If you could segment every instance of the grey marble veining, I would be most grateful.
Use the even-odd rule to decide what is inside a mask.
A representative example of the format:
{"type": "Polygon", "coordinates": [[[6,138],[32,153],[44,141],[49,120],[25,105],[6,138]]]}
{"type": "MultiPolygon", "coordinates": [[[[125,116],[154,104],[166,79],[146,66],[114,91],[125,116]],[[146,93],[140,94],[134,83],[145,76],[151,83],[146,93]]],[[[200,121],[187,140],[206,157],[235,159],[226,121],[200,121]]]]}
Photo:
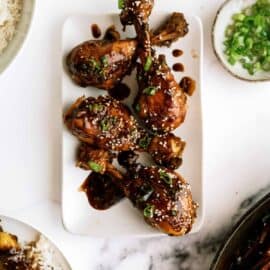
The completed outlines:
{"type": "Polygon", "coordinates": [[[93,269],[98,270],[125,270],[123,269],[134,270],[208,270],[220,245],[232,227],[239,219],[243,214],[269,191],[270,186],[260,190],[251,196],[242,201],[232,218],[224,224],[220,224],[216,230],[210,231],[207,225],[207,219],[203,230],[199,233],[187,237],[179,238],[173,238],[167,237],[155,239],[131,240],[106,241],[100,252],[100,264],[96,265],[93,269]]]}

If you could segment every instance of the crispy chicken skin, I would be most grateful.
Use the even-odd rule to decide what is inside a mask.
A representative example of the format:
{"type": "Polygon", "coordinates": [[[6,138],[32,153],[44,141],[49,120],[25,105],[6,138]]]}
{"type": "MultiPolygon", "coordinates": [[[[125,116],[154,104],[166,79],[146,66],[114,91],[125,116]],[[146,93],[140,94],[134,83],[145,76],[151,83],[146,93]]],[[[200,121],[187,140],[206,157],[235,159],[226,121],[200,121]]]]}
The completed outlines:
{"type": "Polygon", "coordinates": [[[122,40],[114,41],[100,40],[98,41],[88,41],[81,44],[74,48],[69,54],[66,61],[69,72],[73,81],[77,84],[83,87],[90,86],[94,86],[101,89],[108,90],[112,88],[123,79],[124,76],[128,74],[131,70],[136,48],[136,40],[122,40]]]}
{"type": "Polygon", "coordinates": [[[167,134],[156,136],[153,138],[148,148],[148,151],[152,157],[156,164],[173,170],[179,168],[182,164],[182,155],[186,145],[186,143],[171,133],[167,133],[167,134]]]}
{"type": "MultiPolygon", "coordinates": [[[[115,87],[132,70],[136,58],[137,40],[135,39],[120,40],[120,34],[113,25],[106,30],[103,40],[93,40],[87,41],[75,47],[68,55],[66,60],[67,68],[72,80],[78,85],[82,87],[93,86],[105,90],[109,90],[115,87]]],[[[151,44],[158,46],[168,46],[174,41],[186,34],[188,28],[184,16],[180,13],[173,13],[165,24],[155,31],[151,32],[151,44]]]]}
{"type": "MultiPolygon", "coordinates": [[[[142,212],[147,223],[169,235],[176,236],[184,235],[190,231],[196,217],[197,204],[193,202],[189,184],[177,173],[171,170],[162,168],[162,169],[155,166],[149,167],[143,166],[139,164],[130,164],[127,169],[127,173],[125,176],[124,180],[119,182],[126,196],[133,204],[137,208],[142,212]]],[[[120,153],[120,163],[122,158],[120,153]]],[[[122,155],[126,155],[126,153],[122,153],[122,155]]]]}
{"type": "Polygon", "coordinates": [[[120,15],[120,19],[123,26],[129,25],[133,24],[135,18],[139,20],[140,23],[145,23],[147,22],[150,15],[154,6],[154,0],[125,0],[124,2],[124,6],[120,15]]]}
{"type": "Polygon", "coordinates": [[[164,23],[156,30],[151,31],[151,42],[153,45],[160,46],[167,46],[169,47],[173,42],[178,40],[180,38],[184,37],[188,32],[189,31],[188,24],[185,18],[183,13],[175,12],[174,11],[170,17],[169,17],[165,23],[164,23]]]}
{"type": "Polygon", "coordinates": [[[124,105],[118,101],[108,96],[99,96],[98,98],[88,97],[90,98],[81,97],[68,109],[64,116],[65,123],[69,130],[80,140],[87,143],[80,148],[77,165],[85,169],[89,169],[88,162],[93,159],[98,161],[102,168],[109,163],[110,159],[109,154],[106,151],[123,151],[133,150],[149,152],[155,162],[160,165],[175,169],[182,163],[180,162],[185,143],[179,138],[172,134],[162,135],[151,135],[141,128],[136,120],[131,114],[130,110],[124,105]],[[107,150],[102,152],[96,149],[107,150]],[[91,145],[92,147],[86,145],[91,145]]]}
{"type": "Polygon", "coordinates": [[[131,16],[137,34],[138,46],[137,53],[140,61],[137,64],[137,79],[139,91],[134,104],[138,117],[141,119],[145,126],[155,132],[162,133],[173,131],[184,122],[187,110],[187,98],[185,93],[176,81],[171,71],[166,62],[165,56],[156,57],[155,52],[152,47],[148,22],[147,20],[142,23],[139,14],[135,13],[131,16]]]}
{"type": "Polygon", "coordinates": [[[137,76],[139,91],[134,103],[134,108],[140,108],[136,110],[138,116],[149,129],[161,133],[169,132],[174,130],[184,122],[187,110],[187,96],[176,81],[167,64],[165,58],[161,56],[157,58],[154,56],[150,56],[153,62],[150,69],[146,71],[144,67],[146,62],[145,57],[142,55],[142,63],[137,63],[137,76]]]}
{"type": "Polygon", "coordinates": [[[64,117],[65,122],[70,131],[80,140],[88,144],[93,145],[97,148],[108,150],[121,151],[129,150],[134,148],[140,135],[137,130],[137,123],[127,107],[118,101],[108,96],[100,96],[97,98],[90,97],[88,98],[82,97],[75,102],[66,113],[64,117]]]}

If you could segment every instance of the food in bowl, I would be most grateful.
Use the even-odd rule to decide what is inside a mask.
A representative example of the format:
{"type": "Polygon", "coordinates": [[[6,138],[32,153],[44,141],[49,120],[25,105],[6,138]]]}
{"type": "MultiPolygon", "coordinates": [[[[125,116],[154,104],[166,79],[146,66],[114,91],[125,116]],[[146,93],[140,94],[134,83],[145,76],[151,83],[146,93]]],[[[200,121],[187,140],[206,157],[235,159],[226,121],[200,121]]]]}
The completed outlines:
{"type": "Polygon", "coordinates": [[[21,17],[21,14],[23,6],[23,1],[21,0],[1,0],[0,3],[0,56],[13,38],[16,31],[16,27],[21,17]]]}
{"type": "Polygon", "coordinates": [[[231,266],[230,269],[231,270],[253,269],[264,270],[270,269],[270,216],[269,214],[265,216],[255,225],[253,230],[246,241],[246,245],[245,245],[240,249],[236,250],[235,257],[231,266]]]}
{"type": "Polygon", "coordinates": [[[20,243],[18,237],[9,233],[2,231],[0,227],[0,270],[12,270],[16,269],[21,270],[60,270],[63,268],[55,264],[53,257],[53,251],[49,242],[44,236],[40,235],[37,240],[29,243],[20,243]]]}
{"type": "Polygon", "coordinates": [[[224,42],[225,48],[224,52],[230,65],[235,65],[237,62],[241,64],[243,68],[247,70],[250,75],[254,75],[257,71],[270,71],[270,0],[258,0],[256,3],[243,9],[241,12],[233,14],[232,19],[233,20],[231,24],[227,26],[225,33],[225,40],[224,42]]]}

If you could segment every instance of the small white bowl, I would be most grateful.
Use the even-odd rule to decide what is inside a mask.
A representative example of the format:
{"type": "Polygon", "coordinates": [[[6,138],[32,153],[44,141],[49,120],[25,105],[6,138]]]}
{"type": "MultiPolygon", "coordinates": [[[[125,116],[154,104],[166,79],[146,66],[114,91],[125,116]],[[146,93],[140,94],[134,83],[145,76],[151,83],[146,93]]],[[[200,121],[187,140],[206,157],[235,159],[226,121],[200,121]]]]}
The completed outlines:
{"type": "Polygon", "coordinates": [[[7,47],[1,55],[0,53],[0,74],[4,71],[16,56],[22,46],[29,31],[34,11],[35,4],[35,0],[24,0],[23,3],[23,7],[20,20],[19,21],[17,25],[15,34],[11,41],[9,43],[7,47]]]}
{"type": "Polygon", "coordinates": [[[228,25],[232,24],[232,16],[236,13],[240,12],[247,7],[252,5],[258,1],[256,0],[228,0],[221,6],[217,13],[213,27],[212,34],[212,40],[215,54],[221,63],[225,68],[229,72],[236,77],[243,80],[250,81],[265,81],[270,80],[270,72],[266,72],[262,71],[258,72],[253,75],[250,75],[247,70],[242,67],[240,63],[236,63],[234,66],[229,63],[226,56],[224,52],[225,47],[223,43],[225,39],[225,31],[228,25]]]}

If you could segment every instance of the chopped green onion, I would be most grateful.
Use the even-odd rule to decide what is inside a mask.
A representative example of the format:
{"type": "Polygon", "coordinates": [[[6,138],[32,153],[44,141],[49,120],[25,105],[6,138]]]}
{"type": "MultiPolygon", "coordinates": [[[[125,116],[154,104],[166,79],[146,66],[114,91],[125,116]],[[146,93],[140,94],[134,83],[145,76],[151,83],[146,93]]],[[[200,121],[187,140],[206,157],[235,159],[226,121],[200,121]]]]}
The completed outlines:
{"type": "Polygon", "coordinates": [[[97,173],[101,172],[103,170],[103,166],[95,162],[91,161],[89,161],[88,164],[89,168],[93,171],[97,173]]]}
{"type": "Polygon", "coordinates": [[[103,119],[100,123],[101,130],[104,131],[108,131],[110,128],[110,121],[109,123],[108,119],[103,119]]]}
{"type": "Polygon", "coordinates": [[[136,112],[140,112],[140,108],[141,110],[140,105],[138,102],[135,107],[136,112]]]}
{"type": "Polygon", "coordinates": [[[88,106],[89,110],[95,112],[96,113],[101,111],[105,108],[104,107],[102,104],[98,104],[94,103],[96,104],[91,104],[88,106]]]}
{"type": "Polygon", "coordinates": [[[120,9],[124,9],[125,5],[125,0],[118,0],[118,8],[120,9]]]}
{"type": "Polygon", "coordinates": [[[154,205],[148,204],[147,205],[144,209],[143,213],[146,218],[153,218],[154,216],[154,212],[155,208],[154,205]]]}
{"type": "Polygon", "coordinates": [[[177,216],[178,212],[177,210],[171,210],[172,217],[173,216],[177,216]]]}
{"type": "Polygon", "coordinates": [[[148,56],[145,63],[144,67],[144,71],[149,71],[152,65],[152,57],[150,56],[148,56]]]}
{"type": "Polygon", "coordinates": [[[142,138],[139,142],[139,146],[144,149],[148,149],[147,148],[151,142],[152,139],[147,135],[146,136],[142,138]]]}
{"type": "Polygon", "coordinates": [[[170,175],[165,171],[161,169],[159,171],[160,178],[167,184],[171,186],[173,182],[172,180],[173,180],[171,176],[172,175],[170,175]]]}
{"type": "Polygon", "coordinates": [[[108,58],[106,56],[102,56],[101,59],[101,61],[104,67],[107,67],[109,63],[108,58]]]}
{"type": "Polygon", "coordinates": [[[228,61],[232,65],[239,63],[251,75],[252,75],[260,71],[270,71],[270,4],[270,0],[258,0],[256,3],[244,9],[243,11],[232,16],[233,22],[225,29],[224,52],[228,61]]]}
{"type": "Polygon", "coordinates": [[[94,59],[90,59],[89,62],[94,71],[100,71],[101,69],[100,64],[94,59]]]}
{"type": "Polygon", "coordinates": [[[143,90],[143,93],[151,96],[155,95],[157,91],[157,88],[152,86],[148,87],[143,90]]]}

